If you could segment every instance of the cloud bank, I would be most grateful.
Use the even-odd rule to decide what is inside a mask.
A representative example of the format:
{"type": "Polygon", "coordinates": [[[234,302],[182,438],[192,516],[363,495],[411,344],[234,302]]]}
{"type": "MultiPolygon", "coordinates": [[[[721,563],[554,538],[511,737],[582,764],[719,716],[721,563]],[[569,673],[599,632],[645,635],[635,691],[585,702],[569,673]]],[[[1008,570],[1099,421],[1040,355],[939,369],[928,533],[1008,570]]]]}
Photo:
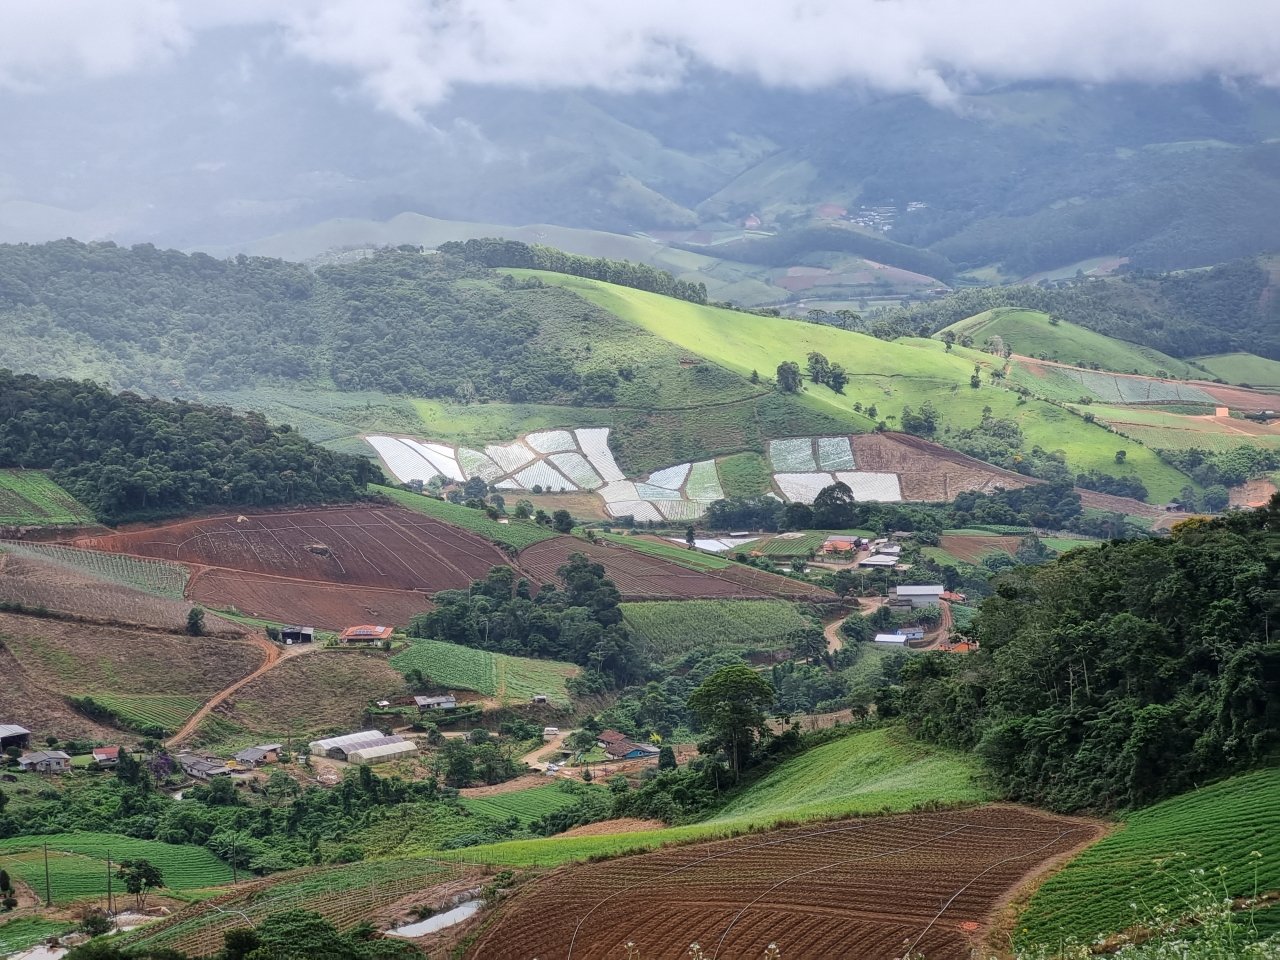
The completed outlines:
{"type": "Polygon", "coordinates": [[[1209,77],[1280,85],[1280,4],[1267,0],[1071,0],[728,0],[222,0],[215,4],[192,0],[42,0],[0,4],[0,85],[21,89],[68,77],[93,79],[139,69],[183,53],[207,29],[230,24],[256,24],[276,37],[283,53],[332,68],[381,108],[413,119],[465,85],[543,89],[588,89],[619,92],[676,88],[694,68],[709,67],[779,86],[801,88],[852,85],[888,92],[920,94],[944,103],[976,82],[1030,80],[1175,82],[1209,77]]]}

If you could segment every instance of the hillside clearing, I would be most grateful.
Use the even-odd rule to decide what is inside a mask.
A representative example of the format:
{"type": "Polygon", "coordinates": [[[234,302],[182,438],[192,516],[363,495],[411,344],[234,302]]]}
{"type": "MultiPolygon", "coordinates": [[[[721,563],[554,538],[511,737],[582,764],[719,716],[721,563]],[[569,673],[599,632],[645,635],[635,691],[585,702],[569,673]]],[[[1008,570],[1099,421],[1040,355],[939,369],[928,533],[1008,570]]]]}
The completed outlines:
{"type": "Polygon", "coordinates": [[[623,617],[627,625],[647,643],[658,659],[668,659],[681,656],[697,648],[745,646],[773,649],[784,646],[800,631],[812,625],[810,620],[800,614],[792,604],[780,601],[728,600],[686,600],[680,601],[631,602],[622,604],[623,617]]]}
{"type": "Polygon", "coordinates": [[[428,639],[414,639],[406,649],[396,654],[390,661],[391,667],[402,672],[419,669],[438,685],[450,689],[470,690],[504,702],[528,703],[537,694],[546,695],[551,702],[568,707],[570,700],[564,681],[581,671],[576,665],[561,662],[510,656],[428,639]]]}
{"type": "Polygon", "coordinates": [[[27,526],[52,526],[92,524],[97,521],[92,512],[56,483],[42,470],[5,469],[0,471],[0,525],[27,526]]]}

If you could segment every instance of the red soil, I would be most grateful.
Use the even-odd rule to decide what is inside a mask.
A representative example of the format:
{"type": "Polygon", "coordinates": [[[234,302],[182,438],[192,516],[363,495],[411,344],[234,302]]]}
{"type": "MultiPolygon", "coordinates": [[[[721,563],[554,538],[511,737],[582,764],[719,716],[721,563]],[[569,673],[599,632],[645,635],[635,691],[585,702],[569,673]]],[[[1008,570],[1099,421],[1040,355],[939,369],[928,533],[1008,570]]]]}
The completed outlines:
{"type": "Polygon", "coordinates": [[[899,474],[903,499],[910,501],[949,501],[959,493],[972,490],[988,492],[996,488],[1013,489],[1026,486],[1038,481],[996,467],[926,440],[905,434],[876,433],[852,436],[851,441],[858,470],[899,474]]]}
{"type": "Polygon", "coordinates": [[[1012,556],[1020,542],[1020,538],[1015,536],[971,536],[943,535],[941,539],[941,548],[954,556],[973,564],[979,563],[983,557],[995,551],[1000,551],[1012,556]]]}
{"type": "Polygon", "coordinates": [[[690,942],[698,942],[709,957],[759,957],[772,941],[791,957],[854,957],[879,960],[920,953],[932,960],[967,960],[981,941],[998,907],[1011,893],[1061,855],[1099,836],[1096,824],[1019,808],[991,806],[966,811],[853,820],[773,831],[720,842],[692,845],[557,871],[528,886],[508,902],[472,947],[469,957],[502,960],[539,956],[545,960],[594,960],[620,956],[619,945],[632,940],[645,960],[673,960],[686,956],[690,942]]]}

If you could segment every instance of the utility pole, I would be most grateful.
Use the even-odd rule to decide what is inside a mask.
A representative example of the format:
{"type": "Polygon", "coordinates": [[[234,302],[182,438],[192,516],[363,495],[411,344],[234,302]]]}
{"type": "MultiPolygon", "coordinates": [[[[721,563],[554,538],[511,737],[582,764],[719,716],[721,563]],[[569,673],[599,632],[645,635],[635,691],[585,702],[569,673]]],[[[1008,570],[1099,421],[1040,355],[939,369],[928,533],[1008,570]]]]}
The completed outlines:
{"type": "Polygon", "coordinates": [[[236,864],[236,841],[233,833],[232,844],[232,849],[231,864],[233,875],[233,886],[238,883],[238,878],[236,864]]]}
{"type": "Polygon", "coordinates": [[[48,857],[48,846],[46,841],[43,845],[46,895],[45,902],[46,907],[51,906],[51,899],[50,876],[48,857]]]}
{"type": "Polygon", "coordinates": [[[107,853],[107,887],[108,909],[108,914],[114,917],[112,882],[112,862],[109,850],[107,853]]]}

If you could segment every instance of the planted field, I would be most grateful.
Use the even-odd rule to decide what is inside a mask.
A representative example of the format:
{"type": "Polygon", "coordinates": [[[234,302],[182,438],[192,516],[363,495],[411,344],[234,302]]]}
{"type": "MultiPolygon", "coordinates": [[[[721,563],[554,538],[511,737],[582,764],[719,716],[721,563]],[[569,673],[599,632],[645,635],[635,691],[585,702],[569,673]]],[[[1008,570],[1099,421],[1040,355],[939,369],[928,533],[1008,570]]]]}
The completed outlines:
{"type": "Polygon", "coordinates": [[[575,665],[562,662],[510,656],[428,639],[415,639],[408,648],[398,653],[390,661],[391,666],[403,672],[418,668],[440,686],[455,689],[471,690],[496,699],[528,702],[535,694],[544,694],[553,702],[566,707],[571,702],[564,681],[580,672],[575,665]]]}
{"type": "Polygon", "coordinates": [[[769,557],[801,557],[806,558],[821,550],[827,537],[827,533],[812,533],[799,536],[786,535],[774,537],[757,544],[753,551],[769,557]]]}
{"type": "Polygon", "coordinates": [[[37,917],[21,917],[0,923],[0,956],[7,956],[12,953],[17,953],[37,945],[51,937],[60,935],[74,929],[76,924],[66,921],[47,920],[37,917]]]}
{"type": "MultiPolygon", "coordinates": [[[[35,551],[11,550],[0,544],[0,600],[15,601],[28,608],[42,608],[67,614],[175,630],[184,629],[190,604],[180,599],[170,599],[101,579],[78,567],[56,562],[35,551]]],[[[235,631],[235,627],[228,622],[209,617],[205,624],[209,632],[235,631]]],[[[107,555],[93,554],[110,560],[117,559],[107,555]]]]}
{"type": "Polygon", "coordinates": [[[188,570],[178,563],[105,553],[63,545],[10,541],[5,541],[0,546],[4,551],[37,559],[111,583],[127,587],[160,597],[178,600],[183,598],[189,575],[188,570]]]}
{"type": "Polygon", "coordinates": [[[531,546],[520,555],[520,568],[535,582],[542,584],[555,582],[558,569],[566,564],[573,554],[580,553],[604,567],[607,576],[615,582],[624,599],[640,600],[647,599],[718,598],[748,597],[763,598],[769,596],[766,592],[720,577],[721,572],[693,570],[660,556],[623,547],[592,543],[568,537],[560,537],[531,546]]]}
{"type": "Polygon", "coordinates": [[[291,658],[239,689],[232,698],[218,705],[197,734],[202,742],[242,746],[289,737],[299,742],[333,731],[357,729],[368,702],[404,692],[403,678],[378,654],[362,651],[316,650],[305,655],[291,658]]]}
{"type": "Polygon", "coordinates": [[[0,470],[0,525],[29,526],[81,525],[96,523],[94,514],[41,471],[16,469],[0,470]]]}
{"type": "MultiPolygon", "coordinates": [[[[160,868],[166,887],[177,892],[231,883],[231,868],[203,847],[170,844],[112,834],[79,832],[0,840],[0,861],[9,872],[43,894],[44,890],[44,844],[48,846],[50,885],[53,902],[59,904],[89,898],[105,897],[107,890],[107,856],[116,864],[125,859],[146,859],[160,868]]],[[[117,894],[123,894],[119,880],[112,884],[117,894]]]]}
{"type": "Polygon", "coordinates": [[[1234,898],[1280,889],[1280,767],[1231,778],[1127,815],[1120,829],[1069,863],[1041,887],[1018,922],[1019,939],[1023,944],[1042,943],[1055,944],[1067,936],[1091,943],[1096,937],[1128,928],[1159,904],[1169,906],[1175,913],[1203,884],[1234,898]],[[1140,904],[1144,913],[1136,914],[1132,904],[1140,904]]]}
{"type": "Polygon", "coordinates": [[[904,434],[877,433],[852,437],[851,442],[859,469],[870,473],[893,474],[898,477],[902,499],[909,501],[950,501],[960,492],[972,490],[990,492],[996,488],[1011,489],[1028,485],[1032,481],[1018,474],[998,468],[926,440],[904,434]]]}
{"type": "Polygon", "coordinates": [[[1098,830],[1093,824],[1023,809],[987,807],[960,812],[884,817],[786,829],[715,843],[689,846],[561,871],[534,883],[511,900],[485,930],[467,956],[505,960],[533,956],[562,960],[615,957],[620,943],[633,942],[645,960],[673,960],[686,956],[689,944],[698,941],[711,956],[761,957],[769,943],[778,943],[784,956],[889,958],[917,954],[945,960],[968,958],[986,931],[990,915],[1007,894],[1033,872],[1092,838],[1098,830]]]}
{"type": "Polygon", "coordinates": [[[233,928],[255,925],[271,914],[292,910],[304,910],[318,913],[344,931],[411,894],[419,894],[429,903],[432,889],[459,878],[460,872],[457,867],[425,861],[389,860],[292,871],[243,885],[216,898],[199,903],[123,938],[123,942],[132,948],[164,948],[195,956],[207,956],[222,948],[225,933],[233,928]]]}
{"type": "Polygon", "coordinates": [[[1095,405],[1089,409],[1097,419],[1110,425],[1120,434],[1154,449],[1181,450],[1195,447],[1212,451],[1225,451],[1244,446],[1254,446],[1269,449],[1280,449],[1280,424],[1261,423],[1208,413],[1188,415],[1139,407],[1101,407],[1095,405]]]}
{"type": "Polygon", "coordinates": [[[503,823],[514,817],[523,827],[548,814],[572,805],[577,802],[577,795],[556,784],[542,786],[484,797],[462,797],[459,802],[466,809],[475,814],[489,817],[503,823]]]}
{"type": "Polygon", "coordinates": [[[1262,388],[1280,389],[1280,361],[1267,359],[1246,353],[1233,353],[1197,358],[1194,362],[1206,369],[1213,378],[1221,379],[1229,383],[1262,388]]]}
{"type": "Polygon", "coordinates": [[[676,657],[702,646],[728,646],[781,647],[787,645],[796,633],[810,626],[810,622],[789,603],[771,600],[685,600],[629,603],[622,604],[624,620],[649,646],[660,660],[676,657]]]}
{"type": "Polygon", "coordinates": [[[400,505],[458,527],[468,530],[496,543],[520,549],[540,541],[554,537],[554,533],[533,523],[513,520],[505,525],[492,520],[482,511],[393,488],[374,487],[375,491],[393,500],[400,505]]]}
{"type": "Polygon", "coordinates": [[[949,535],[943,534],[940,543],[941,549],[950,555],[962,561],[972,564],[978,564],[986,557],[999,552],[1012,556],[1019,546],[1021,538],[1014,536],[949,535]]]}
{"type": "Polygon", "coordinates": [[[158,694],[154,695],[94,694],[89,698],[99,707],[109,712],[119,724],[134,730],[145,731],[157,729],[169,734],[176,732],[199,708],[203,701],[197,698],[188,696],[158,694]]]}
{"type": "Polygon", "coordinates": [[[689,569],[715,571],[730,567],[733,562],[722,558],[708,555],[695,550],[690,550],[678,544],[661,542],[645,536],[628,536],[607,533],[597,535],[602,539],[624,546],[632,550],[671,561],[689,569]]]}

